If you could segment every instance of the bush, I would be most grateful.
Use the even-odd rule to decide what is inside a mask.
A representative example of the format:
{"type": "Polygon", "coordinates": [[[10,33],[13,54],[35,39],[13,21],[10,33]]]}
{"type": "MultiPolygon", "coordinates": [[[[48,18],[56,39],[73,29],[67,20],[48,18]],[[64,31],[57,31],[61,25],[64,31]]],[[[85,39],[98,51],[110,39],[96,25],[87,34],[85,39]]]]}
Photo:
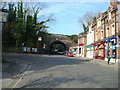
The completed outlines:
{"type": "Polygon", "coordinates": [[[18,48],[14,47],[10,47],[6,46],[8,47],[5,46],[3,47],[2,48],[2,52],[13,52],[17,53],[19,51],[18,48]]]}

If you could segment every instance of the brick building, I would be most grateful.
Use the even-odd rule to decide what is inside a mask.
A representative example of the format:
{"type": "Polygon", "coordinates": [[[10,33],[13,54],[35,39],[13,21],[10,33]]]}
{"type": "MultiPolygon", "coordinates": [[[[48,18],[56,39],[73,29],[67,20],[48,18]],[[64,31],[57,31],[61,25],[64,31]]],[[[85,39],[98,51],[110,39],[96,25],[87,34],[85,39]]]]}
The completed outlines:
{"type": "Polygon", "coordinates": [[[107,14],[104,16],[107,16],[103,19],[105,19],[105,61],[107,61],[107,56],[110,56],[111,58],[111,62],[117,63],[119,58],[118,59],[119,54],[118,49],[118,43],[119,45],[118,41],[119,37],[118,36],[118,8],[117,7],[118,3],[116,2],[111,2],[109,7],[107,11],[107,14]]]}
{"type": "Polygon", "coordinates": [[[115,63],[119,62],[120,56],[120,39],[119,37],[120,33],[119,35],[120,30],[117,28],[119,28],[118,26],[120,25],[118,25],[120,21],[119,20],[119,14],[118,10],[119,10],[118,6],[120,5],[119,3],[115,1],[111,1],[110,6],[109,4],[108,10],[103,13],[99,13],[98,16],[97,21],[92,24],[92,28],[94,31],[94,43],[91,44],[94,46],[94,58],[96,59],[100,58],[98,59],[102,59],[106,61],[108,60],[107,57],[110,56],[111,58],[111,60],[110,61],[115,63]]]}
{"type": "Polygon", "coordinates": [[[78,40],[77,51],[77,56],[86,57],[86,47],[85,49],[86,42],[86,38],[87,40],[86,35],[81,35],[83,36],[79,36],[78,40]]]}
{"type": "Polygon", "coordinates": [[[103,18],[104,12],[103,15],[101,12],[100,14],[99,12],[98,17],[96,21],[95,23],[94,21],[93,28],[95,33],[94,34],[94,43],[91,45],[94,45],[94,58],[97,59],[104,59],[105,57],[105,47],[104,43],[105,33],[104,29],[105,30],[104,22],[105,24],[105,22],[103,18]]]}

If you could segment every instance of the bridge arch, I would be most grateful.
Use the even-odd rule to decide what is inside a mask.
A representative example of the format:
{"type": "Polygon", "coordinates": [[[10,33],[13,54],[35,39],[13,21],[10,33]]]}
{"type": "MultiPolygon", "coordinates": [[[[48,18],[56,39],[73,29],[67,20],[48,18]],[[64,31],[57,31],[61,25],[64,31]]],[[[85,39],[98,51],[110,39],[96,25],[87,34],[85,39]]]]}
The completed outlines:
{"type": "Polygon", "coordinates": [[[64,43],[61,41],[57,40],[55,41],[50,44],[50,52],[51,54],[55,54],[56,52],[60,51],[64,53],[66,50],[67,49],[65,43],[64,43]],[[59,50],[55,52],[55,45],[61,45],[62,49],[59,49],[59,50]]]}

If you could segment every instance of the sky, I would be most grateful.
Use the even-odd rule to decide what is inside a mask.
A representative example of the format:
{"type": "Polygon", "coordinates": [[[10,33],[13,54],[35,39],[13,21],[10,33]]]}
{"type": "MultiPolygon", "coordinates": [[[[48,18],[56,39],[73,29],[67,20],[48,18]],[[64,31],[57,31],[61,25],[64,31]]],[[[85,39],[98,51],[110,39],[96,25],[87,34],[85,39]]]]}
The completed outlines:
{"type": "Polygon", "coordinates": [[[79,19],[81,19],[86,12],[96,13],[101,12],[101,13],[107,10],[109,5],[109,2],[46,2],[44,3],[45,7],[41,12],[40,11],[38,15],[40,16],[43,15],[47,17],[50,15],[53,15],[56,21],[54,22],[56,23],[50,24],[50,28],[48,30],[49,33],[61,34],[70,35],[77,34],[77,35],[81,32],[83,31],[82,26],[80,24],[79,19]]]}

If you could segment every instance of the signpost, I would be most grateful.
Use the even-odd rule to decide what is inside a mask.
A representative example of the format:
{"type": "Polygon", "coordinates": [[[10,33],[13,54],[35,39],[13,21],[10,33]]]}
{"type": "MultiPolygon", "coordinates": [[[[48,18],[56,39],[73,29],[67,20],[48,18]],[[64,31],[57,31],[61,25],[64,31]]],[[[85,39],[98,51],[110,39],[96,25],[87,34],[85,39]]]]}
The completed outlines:
{"type": "Polygon", "coordinates": [[[38,37],[38,41],[42,41],[42,37],[38,37]]]}
{"type": "Polygon", "coordinates": [[[39,44],[42,40],[42,37],[38,37],[37,48],[37,52],[39,53],[41,51],[39,45],[39,44]]]}

